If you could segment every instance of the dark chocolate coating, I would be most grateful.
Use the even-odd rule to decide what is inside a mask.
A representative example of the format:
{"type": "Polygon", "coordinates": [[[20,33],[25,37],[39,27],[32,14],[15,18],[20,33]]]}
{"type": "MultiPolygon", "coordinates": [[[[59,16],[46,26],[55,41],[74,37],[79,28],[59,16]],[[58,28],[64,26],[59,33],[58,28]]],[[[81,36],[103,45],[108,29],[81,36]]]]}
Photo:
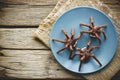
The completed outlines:
{"type": "Polygon", "coordinates": [[[75,45],[77,41],[81,36],[80,32],[77,37],[78,38],[74,38],[74,27],[72,27],[71,36],[68,35],[64,29],[62,29],[62,31],[66,37],[66,39],[64,40],[59,40],[54,38],[51,40],[55,41],[60,42],[65,44],[63,48],[57,51],[57,53],[58,53],[64,50],[65,49],[69,48],[70,52],[69,60],[70,58],[71,60],[71,56],[74,49],[75,51],[75,45]]]}
{"type": "Polygon", "coordinates": [[[87,44],[87,45],[83,50],[79,48],[77,48],[75,49],[79,51],[80,52],[76,52],[72,57],[72,60],[76,55],[80,56],[80,63],[78,71],[79,70],[80,71],[82,65],[82,61],[83,62],[86,60],[88,60],[92,57],[93,58],[97,61],[100,66],[102,66],[102,65],[98,59],[97,59],[95,55],[90,52],[96,48],[99,48],[99,46],[94,46],[90,47],[91,41],[91,37],[90,39],[87,44]]]}
{"type": "Polygon", "coordinates": [[[86,33],[96,37],[97,38],[99,42],[101,42],[100,33],[103,33],[104,38],[106,39],[106,35],[104,31],[100,29],[103,28],[108,27],[106,26],[108,25],[104,24],[100,26],[95,26],[94,21],[92,15],[90,18],[91,25],[82,23],[81,22],[80,26],[85,26],[89,28],[88,31],[82,31],[79,33],[83,34],[81,33],[86,33]]]}

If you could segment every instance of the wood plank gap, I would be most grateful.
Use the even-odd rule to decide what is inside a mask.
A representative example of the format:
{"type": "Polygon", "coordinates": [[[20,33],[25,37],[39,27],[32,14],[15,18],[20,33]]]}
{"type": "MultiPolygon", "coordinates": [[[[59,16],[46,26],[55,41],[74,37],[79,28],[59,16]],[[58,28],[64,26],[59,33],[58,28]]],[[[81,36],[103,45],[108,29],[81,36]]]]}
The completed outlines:
{"type": "Polygon", "coordinates": [[[49,49],[37,49],[25,48],[2,48],[1,46],[0,50],[51,50],[49,49]]]}
{"type": "Polygon", "coordinates": [[[9,5],[11,4],[16,5],[24,4],[25,5],[54,5],[59,1],[55,0],[0,0],[1,3],[9,5]]]}
{"type": "Polygon", "coordinates": [[[22,28],[20,29],[25,28],[36,28],[37,30],[38,26],[20,26],[22,25],[16,26],[12,26],[8,25],[10,26],[0,25],[0,29],[3,29],[1,28],[6,29],[6,28],[9,29],[7,28],[12,29],[22,28]]]}
{"type": "Polygon", "coordinates": [[[8,4],[4,4],[0,3],[0,8],[12,8],[16,7],[20,8],[21,7],[34,8],[45,7],[49,6],[52,7],[56,5],[52,4],[54,5],[31,5],[19,4],[20,5],[16,4],[17,5],[10,4],[6,5],[8,4]]]}

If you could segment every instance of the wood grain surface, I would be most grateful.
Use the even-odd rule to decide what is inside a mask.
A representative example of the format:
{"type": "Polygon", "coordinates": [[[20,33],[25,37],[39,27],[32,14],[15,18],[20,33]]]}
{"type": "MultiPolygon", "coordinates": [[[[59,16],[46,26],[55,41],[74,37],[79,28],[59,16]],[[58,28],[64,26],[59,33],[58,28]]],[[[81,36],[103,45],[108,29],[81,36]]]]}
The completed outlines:
{"type": "MultiPolygon", "coordinates": [[[[70,72],[65,69],[59,65],[48,48],[41,42],[40,41],[33,38],[33,34],[37,28],[36,26],[38,26],[42,20],[43,19],[51,12],[57,2],[57,0],[0,0],[0,77],[10,77],[17,78],[36,79],[43,79],[52,78],[59,79],[65,78],[72,79],[83,79],[83,77],[81,75],[70,72]]],[[[116,14],[120,16],[120,1],[118,0],[99,0],[101,1],[109,6],[116,14]]]]}
{"type": "Polygon", "coordinates": [[[0,47],[4,48],[15,49],[49,49],[44,45],[38,40],[36,40],[33,36],[34,31],[35,33],[36,28],[19,28],[15,29],[17,28],[13,29],[14,28],[10,29],[6,28],[1,28],[0,31],[0,35],[1,39],[0,37],[0,43],[3,43],[1,44],[0,45],[0,47]]]}
{"type": "MultiPolygon", "coordinates": [[[[57,2],[57,0],[0,0],[0,23],[1,21],[0,25],[3,26],[29,26],[27,27],[32,26],[38,26],[41,20],[45,18],[51,11],[57,2]]],[[[115,11],[115,13],[120,14],[120,11],[117,11],[120,9],[120,5],[119,7],[120,3],[119,0],[108,0],[110,1],[104,0],[100,0],[106,3],[111,9],[115,11]]]]}

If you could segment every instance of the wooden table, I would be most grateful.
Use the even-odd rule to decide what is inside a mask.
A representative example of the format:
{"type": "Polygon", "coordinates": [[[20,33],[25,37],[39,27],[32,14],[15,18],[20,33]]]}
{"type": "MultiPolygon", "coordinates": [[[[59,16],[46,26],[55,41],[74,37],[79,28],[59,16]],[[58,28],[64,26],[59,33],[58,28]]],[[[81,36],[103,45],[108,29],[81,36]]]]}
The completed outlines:
{"type": "MultiPolygon", "coordinates": [[[[61,79],[59,78],[65,79],[63,78],[83,79],[83,77],[78,74],[72,73],[60,66],[54,58],[49,49],[45,46],[40,41],[33,38],[33,34],[37,28],[41,20],[45,18],[51,11],[54,7],[57,2],[57,0],[0,0],[0,67],[0,76],[3,77],[13,77],[17,78],[36,79],[56,78],[61,79]]],[[[120,15],[120,1],[118,0],[100,0],[102,1],[106,4],[113,10],[118,14],[120,15]]],[[[116,75],[118,75],[119,77],[120,73],[116,75]]]]}

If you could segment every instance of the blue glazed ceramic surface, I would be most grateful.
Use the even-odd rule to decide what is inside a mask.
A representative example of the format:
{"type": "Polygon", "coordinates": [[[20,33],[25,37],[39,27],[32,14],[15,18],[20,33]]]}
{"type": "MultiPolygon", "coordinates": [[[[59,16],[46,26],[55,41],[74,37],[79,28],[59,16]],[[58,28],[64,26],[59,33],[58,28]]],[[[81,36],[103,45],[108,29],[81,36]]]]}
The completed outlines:
{"type": "MultiPolygon", "coordinates": [[[[61,65],[65,68],[73,72],[78,73],[90,73],[95,72],[103,68],[111,61],[114,56],[115,52],[117,48],[118,39],[117,38],[117,34],[114,26],[111,20],[102,12],[96,9],[88,7],[78,7],[71,9],[66,12],[59,17],[54,24],[51,32],[50,39],[50,44],[52,52],[54,56],[60,65],[61,65]],[[52,38],[54,38],[61,39],[61,40],[65,39],[65,37],[61,30],[64,28],[66,32],[70,35],[71,35],[71,30],[74,25],[75,31],[75,37],[77,36],[79,32],[83,30],[87,30],[89,28],[85,27],[80,27],[79,23],[85,23],[90,24],[90,16],[94,16],[93,17],[95,24],[99,26],[103,24],[107,24],[107,26],[104,30],[107,36],[107,38],[105,41],[103,35],[101,34],[102,43],[99,43],[97,39],[94,38],[93,37],[91,46],[94,45],[99,45],[100,47],[100,48],[93,50],[92,53],[96,55],[96,56],[102,64],[101,68],[98,63],[92,58],[89,61],[83,62],[82,66],[80,71],[78,71],[78,67],[80,63],[79,59],[81,59],[77,56],[72,60],[68,59],[69,55],[69,50],[67,49],[63,51],[58,54],[56,53],[59,49],[63,48],[64,44],[59,42],[53,41],[52,42],[52,38]]],[[[83,34],[81,38],[78,41],[77,47],[81,48],[85,47],[88,41],[89,37],[89,35],[87,34],[83,34]]]]}

